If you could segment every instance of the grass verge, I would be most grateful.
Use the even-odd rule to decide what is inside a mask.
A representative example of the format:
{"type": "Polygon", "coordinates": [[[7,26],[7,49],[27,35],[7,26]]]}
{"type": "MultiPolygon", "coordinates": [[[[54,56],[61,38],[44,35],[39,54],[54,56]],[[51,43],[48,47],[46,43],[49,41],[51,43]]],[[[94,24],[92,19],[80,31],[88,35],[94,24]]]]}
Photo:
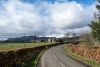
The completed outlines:
{"type": "Polygon", "coordinates": [[[75,60],[87,66],[88,67],[100,67],[100,63],[98,63],[95,61],[91,59],[81,56],[71,52],[70,49],[69,49],[66,47],[64,47],[64,53],[68,56],[74,60],[75,60]]]}
{"type": "Polygon", "coordinates": [[[23,63],[23,67],[36,67],[39,60],[42,55],[46,50],[42,50],[42,51],[36,53],[27,61],[23,63]]]}

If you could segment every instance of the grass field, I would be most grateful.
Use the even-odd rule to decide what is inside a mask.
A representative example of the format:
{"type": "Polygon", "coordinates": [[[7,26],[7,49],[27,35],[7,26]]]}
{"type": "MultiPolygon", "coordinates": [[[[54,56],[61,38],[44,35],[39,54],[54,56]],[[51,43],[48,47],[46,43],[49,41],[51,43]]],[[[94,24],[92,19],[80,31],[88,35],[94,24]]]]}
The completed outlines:
{"type": "Polygon", "coordinates": [[[3,51],[16,50],[16,49],[25,48],[29,48],[37,46],[46,45],[53,44],[51,43],[45,42],[41,42],[39,43],[0,43],[0,52],[3,51]]]}

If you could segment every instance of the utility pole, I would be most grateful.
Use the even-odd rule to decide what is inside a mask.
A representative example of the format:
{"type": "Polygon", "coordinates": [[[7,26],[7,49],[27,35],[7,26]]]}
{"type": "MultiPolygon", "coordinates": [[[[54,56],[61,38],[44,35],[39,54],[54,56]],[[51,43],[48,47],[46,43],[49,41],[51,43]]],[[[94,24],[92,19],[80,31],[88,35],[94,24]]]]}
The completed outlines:
{"type": "MultiPolygon", "coordinates": [[[[24,45],[24,49],[26,47],[25,44],[25,39],[23,38],[24,45]]],[[[25,38],[25,33],[24,36],[25,38]]]]}
{"type": "Polygon", "coordinates": [[[37,42],[37,35],[35,33],[34,38],[35,36],[35,42],[37,42]]]}

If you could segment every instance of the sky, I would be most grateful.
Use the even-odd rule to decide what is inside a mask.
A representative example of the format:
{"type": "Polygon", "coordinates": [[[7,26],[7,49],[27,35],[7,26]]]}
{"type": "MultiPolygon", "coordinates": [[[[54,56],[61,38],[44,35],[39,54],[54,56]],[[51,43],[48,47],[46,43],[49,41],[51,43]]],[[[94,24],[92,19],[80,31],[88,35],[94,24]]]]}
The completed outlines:
{"type": "Polygon", "coordinates": [[[74,32],[78,34],[86,32],[90,30],[88,26],[88,24],[90,24],[93,18],[94,12],[96,11],[95,4],[96,4],[95,0],[0,0],[0,39],[5,39],[9,37],[17,37],[27,35],[32,35],[37,34],[39,36],[54,36],[59,37],[63,35],[67,32],[74,32]]]}

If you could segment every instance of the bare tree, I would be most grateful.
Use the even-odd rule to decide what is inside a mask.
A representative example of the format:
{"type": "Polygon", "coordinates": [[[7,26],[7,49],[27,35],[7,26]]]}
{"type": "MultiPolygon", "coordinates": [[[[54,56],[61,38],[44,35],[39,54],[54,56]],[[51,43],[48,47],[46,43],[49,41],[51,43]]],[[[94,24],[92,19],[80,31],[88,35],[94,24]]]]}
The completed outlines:
{"type": "Polygon", "coordinates": [[[89,32],[83,34],[82,33],[81,38],[84,43],[86,43],[86,45],[96,45],[95,42],[93,35],[89,32]]]}

